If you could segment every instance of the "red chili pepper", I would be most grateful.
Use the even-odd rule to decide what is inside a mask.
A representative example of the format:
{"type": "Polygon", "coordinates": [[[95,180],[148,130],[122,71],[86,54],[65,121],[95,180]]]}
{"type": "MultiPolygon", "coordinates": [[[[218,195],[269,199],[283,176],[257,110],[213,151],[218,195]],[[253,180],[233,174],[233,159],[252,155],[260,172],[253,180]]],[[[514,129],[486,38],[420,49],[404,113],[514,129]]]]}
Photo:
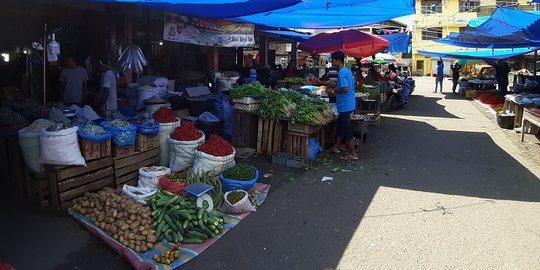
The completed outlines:
{"type": "Polygon", "coordinates": [[[165,107],[161,107],[153,114],[153,118],[157,121],[161,123],[167,123],[176,122],[177,120],[173,113],[171,109],[165,107]]]}
{"type": "Polygon", "coordinates": [[[175,140],[180,141],[193,141],[199,139],[203,134],[203,133],[195,128],[192,122],[187,121],[183,121],[182,124],[171,133],[170,137],[175,140]]]}
{"type": "Polygon", "coordinates": [[[211,135],[209,139],[202,145],[197,148],[197,150],[201,151],[213,156],[217,156],[221,157],[226,156],[233,154],[234,150],[234,148],[227,141],[216,135],[211,135]]]}

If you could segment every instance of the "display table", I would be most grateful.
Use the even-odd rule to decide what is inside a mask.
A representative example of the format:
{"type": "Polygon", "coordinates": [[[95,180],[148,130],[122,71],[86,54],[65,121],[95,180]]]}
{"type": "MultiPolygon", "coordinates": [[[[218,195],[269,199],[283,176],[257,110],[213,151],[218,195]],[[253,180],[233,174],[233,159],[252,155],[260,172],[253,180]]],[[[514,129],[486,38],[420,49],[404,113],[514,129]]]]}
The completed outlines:
{"type": "Polygon", "coordinates": [[[469,82],[473,90],[492,90],[496,89],[496,82],[492,80],[471,80],[469,82]]]}
{"type": "Polygon", "coordinates": [[[516,100],[516,95],[506,95],[503,107],[503,111],[505,112],[509,112],[514,113],[515,116],[514,121],[514,128],[518,128],[521,127],[522,123],[523,112],[525,108],[528,108],[532,106],[518,103],[516,100]]]}
{"type": "Polygon", "coordinates": [[[534,134],[537,134],[539,129],[540,129],[540,112],[531,110],[532,109],[525,108],[523,111],[522,127],[521,138],[521,143],[522,141],[523,143],[526,130],[526,128],[530,128],[530,132],[534,134]]]}

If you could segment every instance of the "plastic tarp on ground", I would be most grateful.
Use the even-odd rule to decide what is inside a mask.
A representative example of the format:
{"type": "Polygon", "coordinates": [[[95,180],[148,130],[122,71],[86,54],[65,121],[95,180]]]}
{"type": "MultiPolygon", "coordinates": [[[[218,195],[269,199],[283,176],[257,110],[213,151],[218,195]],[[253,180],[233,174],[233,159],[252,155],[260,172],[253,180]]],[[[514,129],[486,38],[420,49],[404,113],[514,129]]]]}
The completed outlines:
{"type": "Polygon", "coordinates": [[[513,48],[540,47],[540,15],[528,12],[513,9],[505,7],[498,7],[486,21],[476,27],[467,26],[464,30],[458,33],[453,33],[448,36],[437,41],[444,44],[463,47],[484,48],[513,48]]]}
{"type": "Polygon", "coordinates": [[[313,29],[342,28],[367,25],[388,20],[415,13],[415,0],[344,0],[305,0],[300,3],[289,7],[252,15],[237,17],[238,20],[259,25],[278,27],[313,29]]]}
{"type": "Polygon", "coordinates": [[[262,29],[258,29],[255,31],[267,33],[279,36],[279,37],[299,42],[305,41],[311,37],[311,35],[297,32],[288,30],[274,30],[262,29]]]}
{"type": "Polygon", "coordinates": [[[298,3],[302,2],[302,0],[216,0],[92,0],[90,1],[103,2],[120,2],[131,3],[165,10],[178,13],[184,15],[192,16],[202,18],[229,18],[242,16],[260,13],[291,6],[298,3]]]}
{"type": "Polygon", "coordinates": [[[389,42],[389,46],[388,47],[384,52],[396,52],[409,53],[410,51],[410,46],[411,36],[409,33],[405,32],[400,32],[402,33],[396,33],[384,35],[380,35],[381,38],[385,39],[389,42]]]}
{"type": "Polygon", "coordinates": [[[434,52],[418,50],[418,54],[434,57],[450,58],[461,59],[490,60],[504,59],[524,54],[539,49],[537,48],[517,48],[515,49],[487,49],[475,51],[472,50],[468,51],[441,52],[434,52]]]}

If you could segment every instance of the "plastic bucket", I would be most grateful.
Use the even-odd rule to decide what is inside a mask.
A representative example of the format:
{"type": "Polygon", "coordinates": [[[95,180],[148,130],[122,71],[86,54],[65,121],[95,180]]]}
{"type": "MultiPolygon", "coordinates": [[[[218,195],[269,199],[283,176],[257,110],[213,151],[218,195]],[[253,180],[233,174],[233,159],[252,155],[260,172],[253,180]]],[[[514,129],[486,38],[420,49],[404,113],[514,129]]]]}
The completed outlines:
{"type": "Polygon", "coordinates": [[[514,117],[516,116],[504,116],[497,114],[497,123],[499,127],[506,129],[513,129],[514,127],[514,117]]]}
{"type": "Polygon", "coordinates": [[[244,181],[229,179],[223,177],[223,174],[220,174],[220,180],[222,184],[223,192],[226,192],[236,190],[242,190],[249,191],[255,184],[258,180],[259,176],[259,172],[258,169],[252,166],[253,169],[255,169],[256,175],[252,180],[244,181]]]}

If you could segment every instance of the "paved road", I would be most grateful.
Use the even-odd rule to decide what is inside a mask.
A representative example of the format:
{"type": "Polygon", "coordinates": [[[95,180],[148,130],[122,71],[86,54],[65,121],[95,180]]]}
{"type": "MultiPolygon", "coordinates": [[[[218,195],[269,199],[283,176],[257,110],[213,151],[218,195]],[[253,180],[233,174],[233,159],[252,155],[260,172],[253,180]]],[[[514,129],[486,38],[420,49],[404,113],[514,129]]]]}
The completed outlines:
{"type": "MultiPolygon", "coordinates": [[[[431,92],[435,80],[419,77],[417,89],[406,108],[383,117],[382,123],[373,128],[357,162],[343,162],[328,153],[318,162],[304,170],[272,169],[266,161],[255,161],[261,168],[274,176],[261,180],[272,185],[271,195],[257,213],[247,218],[204,253],[186,265],[182,269],[540,269],[540,167],[535,159],[539,153],[536,137],[528,136],[526,146],[516,144],[516,135],[501,130],[474,103],[450,94],[435,94],[431,92]],[[331,183],[320,182],[321,177],[328,175],[335,177],[331,183]],[[346,172],[331,173],[337,166],[346,172]]],[[[34,211],[26,212],[9,211],[4,204],[1,209],[0,256],[21,269],[128,269],[124,262],[68,218],[34,211]]],[[[445,81],[445,89],[449,90],[450,82],[445,81]]]]}

